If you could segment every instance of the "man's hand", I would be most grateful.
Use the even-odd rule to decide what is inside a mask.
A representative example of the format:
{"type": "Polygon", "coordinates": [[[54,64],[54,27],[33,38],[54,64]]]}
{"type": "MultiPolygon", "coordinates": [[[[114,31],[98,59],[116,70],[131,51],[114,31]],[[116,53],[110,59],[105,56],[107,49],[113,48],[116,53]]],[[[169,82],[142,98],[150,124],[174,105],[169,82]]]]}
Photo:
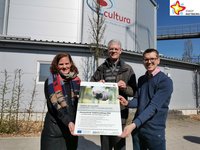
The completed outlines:
{"type": "Polygon", "coordinates": [[[135,123],[133,123],[129,125],[124,128],[124,130],[120,136],[120,137],[124,138],[129,136],[131,133],[136,127],[135,123]]]}
{"type": "Polygon", "coordinates": [[[118,98],[120,102],[121,105],[126,106],[128,105],[128,101],[122,96],[119,95],[118,98]]]}
{"type": "Polygon", "coordinates": [[[121,88],[122,90],[127,88],[126,83],[124,81],[121,80],[117,83],[120,90],[121,88]]]}
{"type": "Polygon", "coordinates": [[[105,80],[101,79],[103,80],[99,80],[99,82],[105,83],[105,80]]]}

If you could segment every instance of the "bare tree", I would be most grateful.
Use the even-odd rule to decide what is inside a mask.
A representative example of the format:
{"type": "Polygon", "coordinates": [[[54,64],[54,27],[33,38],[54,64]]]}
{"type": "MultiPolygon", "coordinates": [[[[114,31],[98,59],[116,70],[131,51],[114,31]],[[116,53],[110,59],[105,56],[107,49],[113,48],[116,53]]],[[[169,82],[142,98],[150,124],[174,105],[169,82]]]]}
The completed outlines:
{"type": "Polygon", "coordinates": [[[84,59],[83,57],[82,60],[83,64],[82,62],[83,74],[83,80],[85,81],[89,81],[93,73],[93,69],[92,65],[93,63],[92,62],[92,58],[91,57],[88,57],[84,59]]]}
{"type": "Polygon", "coordinates": [[[13,113],[15,113],[16,105],[16,91],[15,93],[16,89],[16,83],[18,71],[18,69],[14,71],[14,77],[12,89],[11,94],[11,98],[8,113],[9,111],[9,117],[8,115],[9,121],[9,129],[12,128],[13,124],[13,122],[15,114],[13,113]]]}
{"type": "Polygon", "coordinates": [[[20,104],[20,100],[22,96],[23,91],[22,76],[22,70],[20,69],[18,69],[18,74],[17,79],[18,79],[16,83],[16,124],[18,127],[19,112],[20,104]]]}
{"type": "Polygon", "coordinates": [[[94,69],[95,71],[99,64],[98,63],[99,58],[103,53],[103,49],[102,44],[101,44],[106,27],[105,24],[105,19],[102,13],[102,10],[100,4],[99,5],[100,1],[98,0],[96,2],[95,0],[93,4],[96,6],[92,6],[96,9],[95,10],[92,17],[90,18],[89,16],[89,20],[91,27],[91,51],[93,52],[94,56],[94,64],[97,64],[94,67],[94,69]]]}
{"type": "Polygon", "coordinates": [[[29,123],[31,122],[31,116],[33,112],[33,108],[34,104],[33,106],[35,99],[35,98],[37,94],[37,89],[36,91],[37,86],[37,82],[35,77],[34,82],[33,89],[31,95],[31,100],[29,104],[29,108],[27,109],[28,115],[26,127],[26,131],[29,132],[30,131],[33,124],[29,123]]]}
{"type": "Polygon", "coordinates": [[[31,114],[33,111],[33,104],[35,100],[35,98],[37,94],[36,88],[37,86],[36,78],[35,77],[34,82],[33,89],[31,95],[31,100],[29,104],[29,108],[27,109],[28,115],[28,119],[26,120],[30,121],[31,114]]]}
{"type": "Polygon", "coordinates": [[[20,100],[22,92],[21,75],[21,71],[20,69],[16,69],[14,73],[14,77],[12,89],[8,87],[10,87],[10,76],[6,70],[4,71],[4,75],[0,90],[1,100],[1,118],[0,127],[0,131],[4,133],[12,133],[18,131],[19,131],[18,119],[19,105],[20,100]],[[5,113],[5,117],[4,115],[5,113]],[[12,97],[9,97],[10,96],[12,97]]]}
{"type": "Polygon", "coordinates": [[[42,113],[42,119],[40,127],[42,130],[44,118],[45,110],[47,106],[46,107],[47,103],[46,99],[45,98],[44,103],[42,113]]]}
{"type": "Polygon", "coordinates": [[[0,89],[1,101],[1,113],[0,120],[0,124],[1,126],[3,119],[4,121],[4,117],[5,109],[6,109],[8,105],[6,104],[8,104],[8,100],[6,99],[6,95],[9,91],[8,85],[9,83],[9,76],[7,71],[5,69],[3,73],[4,73],[4,82],[3,80],[2,85],[0,89]]]}
{"type": "Polygon", "coordinates": [[[191,40],[186,40],[184,44],[184,52],[182,56],[182,58],[184,61],[188,61],[191,62],[192,60],[193,47],[192,42],[191,40]]]}

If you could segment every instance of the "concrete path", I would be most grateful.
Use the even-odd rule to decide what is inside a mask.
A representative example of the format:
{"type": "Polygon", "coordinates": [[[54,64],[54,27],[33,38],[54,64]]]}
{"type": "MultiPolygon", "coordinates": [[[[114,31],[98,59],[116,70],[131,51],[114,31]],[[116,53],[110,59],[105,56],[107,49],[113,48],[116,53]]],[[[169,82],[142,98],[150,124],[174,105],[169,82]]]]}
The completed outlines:
{"type": "MultiPolygon", "coordinates": [[[[167,144],[167,150],[200,150],[200,121],[197,121],[189,119],[185,119],[177,117],[176,118],[172,118],[168,119],[167,124],[166,134],[167,144]]],[[[0,137],[0,150],[39,150],[40,148],[40,137],[8,137],[6,138],[0,137]]],[[[99,136],[83,136],[85,137],[80,137],[78,150],[100,150],[100,143],[99,136]]],[[[127,150],[132,150],[132,146],[131,137],[129,137],[125,140],[127,140],[127,150]]]]}

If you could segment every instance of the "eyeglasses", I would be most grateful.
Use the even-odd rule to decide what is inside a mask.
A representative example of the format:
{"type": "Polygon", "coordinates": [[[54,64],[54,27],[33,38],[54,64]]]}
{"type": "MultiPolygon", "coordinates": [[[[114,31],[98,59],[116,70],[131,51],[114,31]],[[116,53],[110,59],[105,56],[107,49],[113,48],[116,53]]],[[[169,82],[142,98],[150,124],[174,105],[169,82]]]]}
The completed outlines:
{"type": "Polygon", "coordinates": [[[148,59],[147,59],[142,60],[146,63],[148,63],[150,60],[151,63],[155,62],[158,58],[150,58],[148,59]]]}

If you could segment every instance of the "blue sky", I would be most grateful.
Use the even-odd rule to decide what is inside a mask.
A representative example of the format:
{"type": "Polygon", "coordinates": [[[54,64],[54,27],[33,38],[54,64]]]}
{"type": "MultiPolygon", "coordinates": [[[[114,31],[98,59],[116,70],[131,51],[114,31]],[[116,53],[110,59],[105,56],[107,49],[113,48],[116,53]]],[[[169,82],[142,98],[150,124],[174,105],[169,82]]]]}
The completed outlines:
{"type": "MultiPolygon", "coordinates": [[[[158,27],[167,26],[171,26],[193,24],[200,24],[200,16],[170,16],[169,14],[169,10],[170,0],[156,0],[156,1],[159,6],[157,12],[157,25],[158,27]]],[[[157,48],[162,55],[172,57],[178,58],[182,58],[182,56],[184,48],[184,42],[188,39],[185,39],[181,40],[167,40],[157,41],[157,48]]],[[[197,39],[189,39],[192,41],[193,47],[193,55],[195,56],[200,55],[200,38],[195,38],[197,39]]],[[[181,3],[181,0],[180,1],[181,3]]]]}

